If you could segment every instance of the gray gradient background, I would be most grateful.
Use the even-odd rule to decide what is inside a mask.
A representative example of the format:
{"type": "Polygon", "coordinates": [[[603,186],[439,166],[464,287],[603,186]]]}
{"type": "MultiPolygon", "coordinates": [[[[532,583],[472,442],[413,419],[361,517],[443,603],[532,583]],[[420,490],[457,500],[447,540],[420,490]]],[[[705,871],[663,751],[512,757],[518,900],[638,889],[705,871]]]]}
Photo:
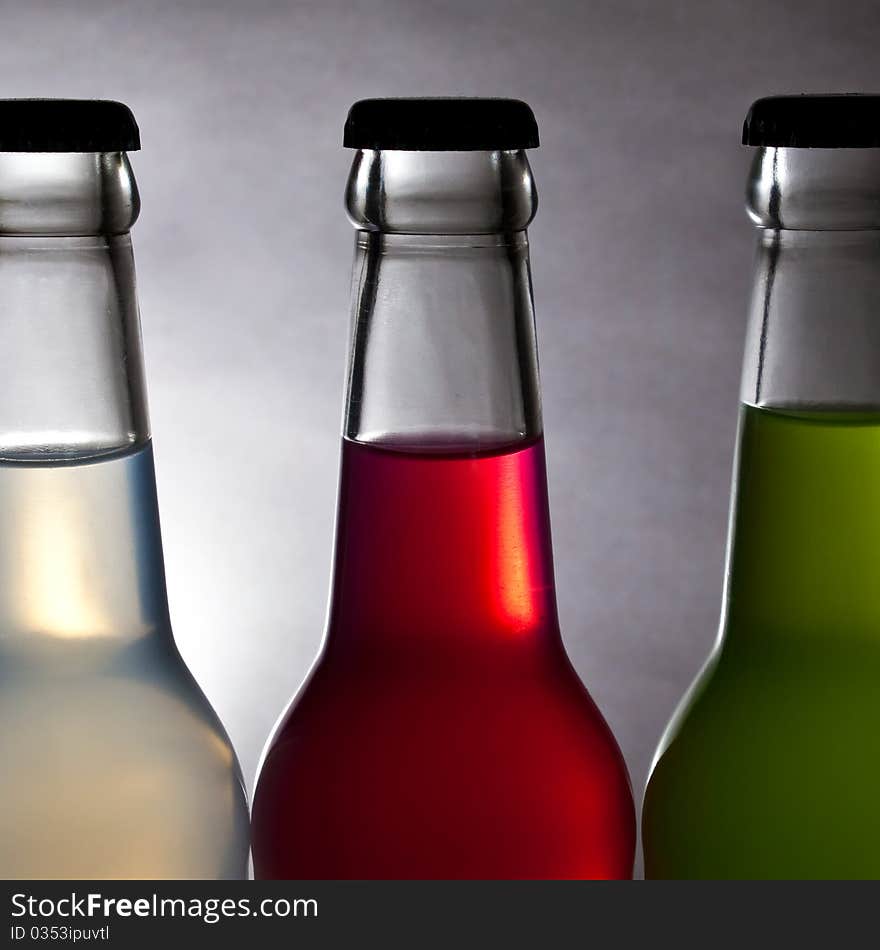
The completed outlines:
{"type": "Polygon", "coordinates": [[[144,205],[134,235],[172,615],[180,648],[226,724],[251,785],[263,742],[316,653],[322,633],[331,558],[352,238],[340,201],[351,155],[340,147],[342,122],[352,100],[369,95],[476,94],[524,97],[537,113],[543,145],[532,157],[541,203],[531,234],[559,601],[567,649],[621,742],[639,798],[655,743],[680,696],[712,644],[717,627],[740,364],[754,238],[741,206],[748,156],[738,143],[742,115],[756,96],[783,91],[880,91],[880,9],[875,2],[669,0],[377,2],[4,2],[0,2],[0,96],[112,96],[129,102],[141,124],[144,150],[133,158],[144,205]]]}

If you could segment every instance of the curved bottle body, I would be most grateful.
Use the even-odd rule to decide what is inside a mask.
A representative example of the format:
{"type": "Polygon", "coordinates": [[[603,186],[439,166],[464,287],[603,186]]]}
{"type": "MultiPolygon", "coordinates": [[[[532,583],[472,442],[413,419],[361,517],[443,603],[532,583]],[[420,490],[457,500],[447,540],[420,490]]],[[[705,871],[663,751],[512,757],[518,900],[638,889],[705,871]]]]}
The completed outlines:
{"type": "Polygon", "coordinates": [[[386,153],[358,153],[349,190],[349,211],[359,228],[351,362],[340,483],[334,576],[326,639],[315,667],[275,730],[264,756],[254,801],[253,838],[255,876],[265,878],[574,878],[631,876],[635,833],[633,807],[625,766],[615,741],[564,653],[556,612],[525,226],[535,209],[531,179],[523,153],[386,153]],[[505,234],[504,213],[516,216],[517,225],[505,234]]]}
{"type": "Polygon", "coordinates": [[[736,505],[734,570],[744,574],[732,598],[721,642],[669,730],[646,793],[643,830],[647,876],[658,877],[810,878],[879,876],[880,857],[870,842],[880,839],[876,804],[880,766],[872,751],[880,721],[875,679],[880,671],[880,605],[876,590],[876,540],[880,533],[880,418],[827,420],[745,407],[741,424],[740,483],[736,505]]]}
{"type": "Polygon", "coordinates": [[[226,734],[174,645],[168,613],[151,443],[149,437],[129,229],[138,212],[137,190],[125,154],[0,153],[0,292],[4,346],[10,355],[0,415],[0,708],[0,876],[7,878],[238,878],[247,876],[248,814],[239,767],[226,734]]]}
{"type": "Polygon", "coordinates": [[[876,584],[876,545],[880,527],[880,395],[876,382],[880,348],[875,309],[880,300],[880,232],[860,196],[876,178],[874,151],[777,149],[763,149],[757,156],[750,185],[751,215],[762,226],[753,304],[748,334],[721,634],[713,654],[682,703],[660,745],[646,793],[642,823],[646,876],[670,878],[847,878],[880,876],[880,826],[875,803],[880,767],[873,752],[880,716],[875,684],[880,665],[880,604],[876,584]],[[814,186],[831,174],[826,189],[814,186]]]}
{"type": "Polygon", "coordinates": [[[60,464],[0,462],[0,532],[6,541],[0,556],[0,754],[5,764],[0,782],[0,875],[7,878],[240,878],[247,873],[248,819],[240,772],[227,736],[174,646],[167,614],[151,449],[149,443],[135,450],[86,461],[73,459],[60,464]]]}
{"type": "Polygon", "coordinates": [[[327,878],[598,878],[631,876],[634,842],[633,809],[625,767],[613,737],[567,659],[556,624],[541,441],[523,447],[475,456],[390,451],[348,442],[344,445],[334,598],[325,648],[310,678],[278,726],[263,763],[254,808],[254,870],[259,877],[327,878]]]}

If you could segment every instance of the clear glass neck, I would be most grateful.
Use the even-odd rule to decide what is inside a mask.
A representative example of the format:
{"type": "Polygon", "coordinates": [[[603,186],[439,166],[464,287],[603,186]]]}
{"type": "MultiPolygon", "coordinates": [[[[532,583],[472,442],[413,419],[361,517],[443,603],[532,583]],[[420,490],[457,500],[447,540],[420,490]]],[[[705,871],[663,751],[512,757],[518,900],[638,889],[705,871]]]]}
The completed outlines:
{"type": "Polygon", "coordinates": [[[0,153],[0,347],[10,355],[0,382],[0,459],[29,461],[94,457],[138,446],[149,438],[133,260],[129,230],[139,211],[138,192],[128,160],[124,153],[0,153]]]}
{"type": "Polygon", "coordinates": [[[348,439],[384,446],[432,451],[481,451],[537,437],[541,430],[537,357],[526,229],[538,203],[525,152],[441,152],[361,151],[356,154],[346,194],[348,214],[357,228],[353,289],[353,328],[344,431],[348,439]]]}
{"type": "Polygon", "coordinates": [[[741,400],[748,405],[792,411],[880,412],[880,225],[880,149],[792,149],[759,149],[752,166],[747,191],[749,213],[760,229],[755,276],[747,337],[741,400]]]}

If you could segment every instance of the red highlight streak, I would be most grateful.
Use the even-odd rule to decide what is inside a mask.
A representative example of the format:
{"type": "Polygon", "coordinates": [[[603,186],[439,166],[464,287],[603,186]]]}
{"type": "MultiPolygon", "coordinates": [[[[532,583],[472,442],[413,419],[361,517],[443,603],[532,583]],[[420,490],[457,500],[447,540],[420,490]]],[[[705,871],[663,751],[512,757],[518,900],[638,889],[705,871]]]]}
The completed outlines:
{"type": "Polygon", "coordinates": [[[544,525],[535,523],[535,507],[534,465],[524,465],[519,453],[499,457],[497,462],[498,472],[497,506],[494,512],[497,541],[495,556],[491,563],[493,570],[489,583],[497,588],[497,601],[502,620],[508,624],[512,633],[530,629],[538,619],[538,603],[541,595],[537,589],[544,581],[532,558],[533,551],[542,547],[544,525]]]}

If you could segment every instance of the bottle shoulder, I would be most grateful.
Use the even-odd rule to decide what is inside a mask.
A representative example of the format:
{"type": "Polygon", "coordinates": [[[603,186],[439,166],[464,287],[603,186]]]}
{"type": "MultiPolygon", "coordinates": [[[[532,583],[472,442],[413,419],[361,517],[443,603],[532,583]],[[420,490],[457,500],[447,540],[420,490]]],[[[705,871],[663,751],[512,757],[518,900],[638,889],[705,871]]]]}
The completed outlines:
{"type": "MultiPolygon", "coordinates": [[[[310,757],[324,759],[336,749],[374,749],[376,756],[403,756],[432,770],[440,758],[451,757],[459,766],[491,756],[500,769],[487,779],[504,784],[504,766],[535,766],[531,778],[538,782],[541,767],[553,768],[554,761],[569,761],[573,779],[592,783],[598,770],[611,785],[629,785],[620,750],[605,721],[561,647],[529,662],[475,664],[434,661],[396,665],[390,656],[375,664],[338,662],[323,655],[281,719],[267,750],[263,769],[296,770],[310,757]]],[[[333,767],[356,772],[362,763],[357,756],[348,761],[343,753],[333,767]]]]}
{"type": "Polygon", "coordinates": [[[246,877],[248,846],[248,810],[240,771],[229,740],[202,698],[177,674],[155,669],[136,675],[130,671],[6,678],[0,685],[0,754],[5,766],[0,782],[0,842],[16,844],[12,850],[0,845],[0,869],[4,877],[140,878],[246,877]]]}
{"type": "Polygon", "coordinates": [[[800,796],[809,785],[812,800],[838,801],[839,787],[863,783],[876,790],[880,785],[880,760],[868,755],[880,726],[880,703],[875,688],[880,671],[880,640],[849,639],[839,631],[828,631],[827,636],[750,630],[728,631],[682,700],[661,740],[649,782],[646,802],[675,802],[683,809],[690,790],[698,786],[719,809],[732,808],[746,815],[753,806],[763,812],[762,796],[800,796]]]}
{"type": "Polygon", "coordinates": [[[565,666],[558,676],[514,674],[509,671],[454,674],[450,671],[388,670],[386,675],[345,675],[319,666],[280,724],[263,761],[254,801],[254,852],[256,876],[409,877],[625,877],[631,874],[635,834],[634,808],[625,764],[605,723],[577,679],[565,666]]]}
{"type": "Polygon", "coordinates": [[[642,820],[646,876],[686,878],[813,878],[878,876],[880,833],[875,801],[880,788],[880,759],[873,752],[880,723],[880,707],[875,686],[880,670],[880,650],[871,647],[836,658],[829,651],[804,649],[795,639],[784,649],[724,650],[708,664],[683,701],[664,737],[646,789],[642,820]]]}

